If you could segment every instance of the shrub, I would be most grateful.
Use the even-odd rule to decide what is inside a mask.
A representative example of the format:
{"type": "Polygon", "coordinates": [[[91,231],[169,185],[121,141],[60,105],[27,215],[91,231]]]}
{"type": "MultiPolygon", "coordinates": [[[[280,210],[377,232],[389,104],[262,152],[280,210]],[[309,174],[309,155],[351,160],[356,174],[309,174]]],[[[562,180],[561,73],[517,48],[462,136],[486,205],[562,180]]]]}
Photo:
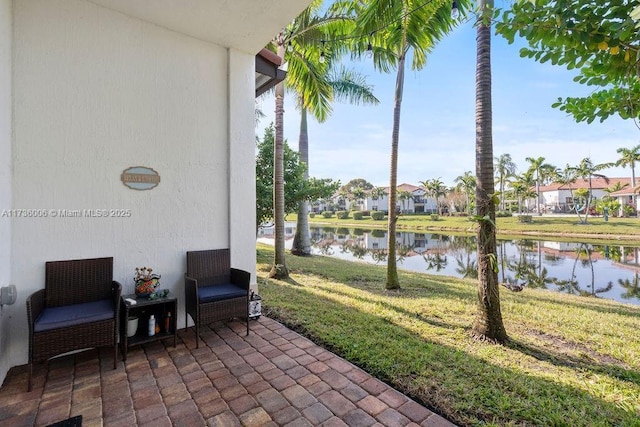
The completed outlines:
{"type": "Polygon", "coordinates": [[[363,216],[370,216],[370,211],[368,210],[365,210],[361,211],[363,216]]]}
{"type": "Polygon", "coordinates": [[[355,228],[353,231],[353,234],[356,236],[362,236],[365,232],[365,230],[359,228],[355,228]]]}
{"type": "Polygon", "coordinates": [[[495,217],[512,217],[513,215],[511,211],[497,211],[495,215],[497,216],[495,217]]]}
{"type": "Polygon", "coordinates": [[[326,218],[331,218],[333,216],[333,212],[329,211],[323,211],[322,214],[323,217],[326,218]]]}
{"type": "Polygon", "coordinates": [[[339,219],[345,219],[349,218],[349,212],[347,211],[337,211],[336,213],[336,217],[339,219]]]}
{"type": "Polygon", "coordinates": [[[383,220],[384,218],[384,213],[380,211],[373,211],[375,212],[371,212],[371,217],[375,220],[383,220]]]}
{"type": "Polygon", "coordinates": [[[381,238],[385,237],[386,231],[382,230],[374,229],[376,230],[372,230],[371,235],[372,237],[381,238]]]}
{"type": "Polygon", "coordinates": [[[439,215],[437,214],[431,214],[430,217],[431,220],[434,221],[438,221],[439,219],[439,215]]]}
{"type": "Polygon", "coordinates": [[[628,205],[624,205],[622,209],[623,209],[623,215],[624,217],[628,217],[634,214],[635,212],[634,208],[633,207],[628,205]]]}
{"type": "Polygon", "coordinates": [[[310,212],[309,215],[310,218],[314,218],[315,216],[315,212],[310,212]]]}
{"type": "Polygon", "coordinates": [[[363,218],[363,212],[359,211],[354,211],[353,214],[353,219],[356,220],[362,220],[363,218]]]}
{"type": "Polygon", "coordinates": [[[525,223],[531,223],[532,221],[532,216],[530,215],[519,215],[518,218],[518,222],[525,223]]]}

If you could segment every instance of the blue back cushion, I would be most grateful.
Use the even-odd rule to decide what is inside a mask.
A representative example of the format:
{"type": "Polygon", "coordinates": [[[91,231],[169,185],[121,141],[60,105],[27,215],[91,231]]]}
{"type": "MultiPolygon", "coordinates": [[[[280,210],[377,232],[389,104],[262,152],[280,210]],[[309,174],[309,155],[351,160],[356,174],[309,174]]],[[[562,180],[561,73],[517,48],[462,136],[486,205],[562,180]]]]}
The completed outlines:
{"type": "Polygon", "coordinates": [[[54,307],[49,307],[45,308],[35,321],[34,328],[34,332],[39,332],[94,322],[101,321],[114,318],[115,314],[113,303],[111,300],[100,300],[92,302],[54,307]]]}
{"type": "Polygon", "coordinates": [[[199,287],[198,289],[199,303],[205,303],[240,297],[247,296],[247,290],[241,288],[235,285],[229,283],[227,284],[220,284],[209,286],[199,287]]]}

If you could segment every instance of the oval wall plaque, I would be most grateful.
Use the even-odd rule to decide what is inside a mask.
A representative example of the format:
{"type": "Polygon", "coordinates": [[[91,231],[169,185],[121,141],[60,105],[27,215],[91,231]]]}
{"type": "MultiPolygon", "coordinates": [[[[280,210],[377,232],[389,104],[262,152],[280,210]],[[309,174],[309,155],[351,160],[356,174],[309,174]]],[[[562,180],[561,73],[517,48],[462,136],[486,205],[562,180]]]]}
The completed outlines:
{"type": "Polygon", "coordinates": [[[160,177],[158,173],[151,168],[140,166],[126,168],[121,175],[121,179],[124,185],[132,189],[139,190],[149,190],[157,186],[160,182],[160,177]]]}

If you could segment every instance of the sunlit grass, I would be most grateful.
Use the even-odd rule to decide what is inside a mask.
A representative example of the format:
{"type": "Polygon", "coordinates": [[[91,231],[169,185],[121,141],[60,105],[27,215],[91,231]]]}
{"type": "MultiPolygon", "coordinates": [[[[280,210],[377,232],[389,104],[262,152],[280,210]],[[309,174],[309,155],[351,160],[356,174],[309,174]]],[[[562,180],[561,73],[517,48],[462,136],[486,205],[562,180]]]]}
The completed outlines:
{"type": "Polygon", "coordinates": [[[519,293],[501,292],[503,318],[511,341],[505,346],[493,345],[473,340],[469,332],[476,310],[476,282],[469,280],[399,271],[402,290],[398,292],[384,292],[385,268],[324,257],[286,257],[292,278],[286,282],[266,279],[273,255],[271,247],[258,245],[259,290],[267,314],[298,330],[460,425],[555,425],[578,426],[640,425],[640,307],[591,298],[579,297],[532,289],[519,293]]]}

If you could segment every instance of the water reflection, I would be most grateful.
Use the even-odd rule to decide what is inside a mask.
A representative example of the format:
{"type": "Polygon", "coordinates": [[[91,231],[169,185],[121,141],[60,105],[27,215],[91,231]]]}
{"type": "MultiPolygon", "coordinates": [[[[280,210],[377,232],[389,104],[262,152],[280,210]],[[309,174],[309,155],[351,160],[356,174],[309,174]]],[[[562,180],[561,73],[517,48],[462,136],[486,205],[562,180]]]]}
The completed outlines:
{"type": "MultiPolygon", "coordinates": [[[[629,246],[595,245],[590,244],[517,239],[513,240],[498,240],[499,280],[510,289],[535,288],[546,289],[584,296],[597,296],[640,305],[640,248],[629,246]]],[[[474,279],[478,277],[475,236],[457,236],[441,234],[397,232],[397,261],[400,269],[474,279]]],[[[310,228],[314,253],[350,260],[357,260],[378,264],[386,264],[387,256],[386,230],[349,229],[325,226],[310,228]]],[[[272,230],[262,230],[258,240],[270,241],[272,230]]],[[[285,230],[289,243],[295,232],[295,227],[289,225],[285,230]]]]}

